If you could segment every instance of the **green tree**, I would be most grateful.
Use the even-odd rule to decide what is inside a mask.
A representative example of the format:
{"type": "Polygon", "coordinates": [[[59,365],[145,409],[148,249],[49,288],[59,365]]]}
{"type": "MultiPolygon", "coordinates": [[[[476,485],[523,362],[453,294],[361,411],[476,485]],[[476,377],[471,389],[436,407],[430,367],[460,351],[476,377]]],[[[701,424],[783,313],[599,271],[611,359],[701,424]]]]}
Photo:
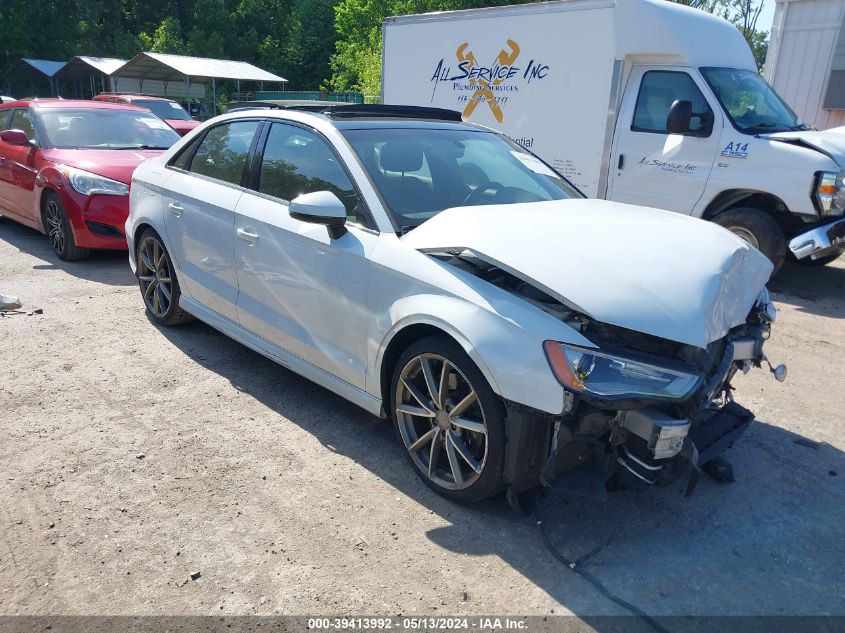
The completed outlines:
{"type": "Polygon", "coordinates": [[[152,35],[145,32],[140,33],[139,40],[144,50],[156,52],[167,53],[184,54],[186,49],[182,34],[182,29],[178,18],[168,16],[163,19],[152,35]]]}
{"type": "Polygon", "coordinates": [[[196,0],[192,14],[191,27],[187,40],[187,50],[194,56],[221,58],[226,57],[227,51],[225,34],[230,31],[231,16],[224,0],[196,0]]]}

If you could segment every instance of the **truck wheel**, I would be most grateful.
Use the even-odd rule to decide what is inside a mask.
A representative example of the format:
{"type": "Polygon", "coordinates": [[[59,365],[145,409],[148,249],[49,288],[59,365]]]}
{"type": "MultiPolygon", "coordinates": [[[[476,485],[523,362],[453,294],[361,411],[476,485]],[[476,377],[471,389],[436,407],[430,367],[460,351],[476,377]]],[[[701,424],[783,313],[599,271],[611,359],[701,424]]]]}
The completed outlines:
{"type": "Polygon", "coordinates": [[[821,267],[831,263],[839,258],[843,253],[843,251],[837,251],[837,252],[821,257],[814,259],[808,257],[798,260],[796,260],[799,264],[814,267],[821,267]]]}
{"type": "Polygon", "coordinates": [[[786,239],[783,231],[774,219],[766,213],[754,208],[734,208],[723,212],[714,217],[712,221],[727,229],[753,246],[770,259],[774,265],[772,276],[777,274],[784,262],[786,251],[786,239]]]}

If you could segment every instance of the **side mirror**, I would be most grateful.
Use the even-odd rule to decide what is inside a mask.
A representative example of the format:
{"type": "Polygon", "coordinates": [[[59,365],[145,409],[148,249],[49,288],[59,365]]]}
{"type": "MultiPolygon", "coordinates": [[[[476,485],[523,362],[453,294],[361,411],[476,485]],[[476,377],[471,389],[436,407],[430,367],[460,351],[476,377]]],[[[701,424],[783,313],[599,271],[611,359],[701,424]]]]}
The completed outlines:
{"type": "Polygon", "coordinates": [[[9,130],[3,130],[0,134],[0,141],[1,141],[10,145],[19,146],[29,146],[30,142],[26,134],[22,131],[18,129],[13,129],[9,130]]]}
{"type": "Polygon", "coordinates": [[[707,137],[711,135],[714,120],[712,112],[698,113],[694,113],[692,107],[691,101],[685,100],[675,100],[670,109],[667,118],[667,133],[701,137],[707,137]]]}
{"type": "Polygon", "coordinates": [[[329,191],[319,191],[300,195],[289,203],[289,214],[295,219],[306,222],[325,225],[332,239],[337,239],[346,233],[347,212],[345,207],[335,194],[329,191]]]}

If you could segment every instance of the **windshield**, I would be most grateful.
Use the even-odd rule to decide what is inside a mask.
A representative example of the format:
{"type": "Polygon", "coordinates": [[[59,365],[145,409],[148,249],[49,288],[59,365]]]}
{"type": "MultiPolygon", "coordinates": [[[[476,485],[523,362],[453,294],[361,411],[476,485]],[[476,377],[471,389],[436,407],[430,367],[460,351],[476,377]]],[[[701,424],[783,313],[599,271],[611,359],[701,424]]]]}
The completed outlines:
{"type": "Polygon", "coordinates": [[[406,129],[389,128],[347,130],[342,132],[354,149],[398,227],[404,232],[417,226],[447,208],[463,206],[522,203],[582,197],[579,192],[554,171],[526,150],[498,134],[464,129],[406,129]]]}
{"type": "Polygon", "coordinates": [[[84,149],[166,149],[181,138],[174,130],[154,114],[142,111],[102,108],[41,108],[40,117],[46,134],[48,146],[63,149],[73,148],[84,149]]]}
{"type": "Polygon", "coordinates": [[[192,120],[187,113],[178,103],[172,101],[158,100],[133,100],[131,105],[142,107],[148,109],[161,119],[182,120],[192,120]]]}
{"type": "Polygon", "coordinates": [[[701,68],[703,76],[715,93],[734,126],[740,131],[751,134],[801,130],[810,128],[800,122],[797,116],[772,88],[755,71],[725,68],[701,68]]]}

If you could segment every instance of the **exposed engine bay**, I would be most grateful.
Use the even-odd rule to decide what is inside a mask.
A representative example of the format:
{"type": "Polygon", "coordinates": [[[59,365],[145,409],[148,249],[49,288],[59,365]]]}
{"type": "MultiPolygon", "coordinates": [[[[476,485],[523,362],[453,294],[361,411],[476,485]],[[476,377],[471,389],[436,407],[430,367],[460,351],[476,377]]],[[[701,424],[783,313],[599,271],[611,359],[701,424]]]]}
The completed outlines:
{"type": "Polygon", "coordinates": [[[601,352],[584,351],[571,357],[579,359],[568,381],[561,381],[566,390],[562,416],[539,415],[511,402],[509,406],[509,456],[506,471],[513,492],[520,493],[539,482],[555,489],[602,499],[609,492],[670,482],[681,476],[689,476],[688,494],[693,491],[701,470],[722,481],[732,480],[731,467],[718,456],[743,434],[755,416],[733,400],[731,381],[736,374],[766,364],[779,382],[786,378],[786,366],[772,368],[762,351],[777,313],[765,289],[743,323],[733,328],[724,337],[709,344],[705,349],[600,322],[567,306],[534,285],[465,251],[430,255],[513,294],[563,321],[595,344],[601,352]],[[614,396],[606,397],[570,386],[590,377],[598,359],[635,379],[652,368],[666,368],[670,376],[696,376],[695,384],[683,398],[614,396]],[[626,359],[632,359],[631,367],[619,369],[626,359]]]}

